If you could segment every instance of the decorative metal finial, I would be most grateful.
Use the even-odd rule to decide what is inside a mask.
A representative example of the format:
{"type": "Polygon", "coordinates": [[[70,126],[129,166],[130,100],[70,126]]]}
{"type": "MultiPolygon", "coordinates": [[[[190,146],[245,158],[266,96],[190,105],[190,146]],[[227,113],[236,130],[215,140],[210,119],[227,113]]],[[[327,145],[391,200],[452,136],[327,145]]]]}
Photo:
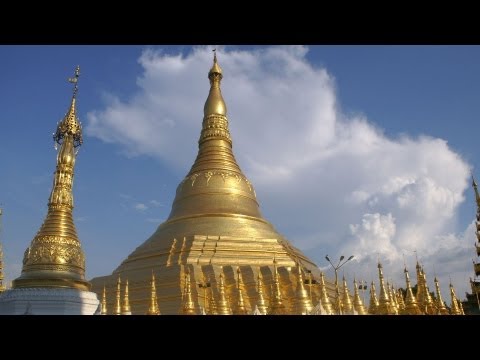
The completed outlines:
{"type": "Polygon", "coordinates": [[[216,50],[216,48],[212,49],[212,50],[214,54],[214,63],[217,63],[216,50]]]}
{"type": "Polygon", "coordinates": [[[78,64],[75,70],[74,77],[72,78],[68,78],[68,80],[69,82],[74,84],[73,95],[75,98],[78,91],[78,80],[80,73],[80,68],[78,64]]]}

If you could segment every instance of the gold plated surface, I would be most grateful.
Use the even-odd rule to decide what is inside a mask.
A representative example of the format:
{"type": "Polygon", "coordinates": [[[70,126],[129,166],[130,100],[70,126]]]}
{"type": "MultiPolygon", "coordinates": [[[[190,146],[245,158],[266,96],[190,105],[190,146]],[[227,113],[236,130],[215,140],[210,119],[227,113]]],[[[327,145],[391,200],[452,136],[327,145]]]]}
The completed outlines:
{"type": "Polygon", "coordinates": [[[316,265],[279,233],[261,214],[253,185],[242,172],[233,154],[227,109],[220,87],[223,75],[215,54],[213,65],[208,74],[210,89],[204,108],[204,115],[198,142],[198,154],[190,170],[178,186],[169,217],[160,225],[152,236],[134,250],[110,275],[92,279],[92,289],[100,295],[104,282],[108,289],[115,287],[115,279],[119,275],[130,280],[130,301],[133,314],[143,314],[148,310],[150,299],[149,273],[152,268],[158,277],[158,300],[163,314],[177,314],[182,303],[184,269],[189,268],[192,281],[191,294],[192,300],[199,309],[205,298],[202,288],[192,285],[202,283],[205,277],[211,282],[209,303],[215,303],[219,314],[232,312],[238,300],[237,277],[236,269],[240,268],[242,283],[242,295],[246,312],[252,313],[259,297],[256,284],[257,276],[261,274],[265,289],[265,301],[272,306],[271,291],[276,286],[284,297],[283,304],[286,313],[294,313],[297,278],[292,271],[298,261],[305,271],[310,271],[313,277],[319,278],[320,272],[316,265]],[[275,255],[277,263],[278,277],[275,285],[272,259],[275,255]],[[223,291],[220,285],[223,281],[223,291]]]}
{"type": "Polygon", "coordinates": [[[129,297],[129,287],[128,280],[127,278],[125,286],[124,297],[122,305],[122,315],[131,315],[131,311],[129,297]]]}
{"type": "Polygon", "coordinates": [[[185,272],[184,289],[185,287],[183,298],[183,302],[182,306],[180,310],[180,314],[185,315],[196,315],[195,305],[192,299],[191,288],[191,283],[190,274],[188,270],[185,272]]]}
{"type": "MultiPolygon", "coordinates": [[[[48,213],[40,229],[25,252],[21,276],[13,281],[13,288],[38,287],[60,287],[73,288],[88,291],[91,285],[85,280],[85,259],[73,220],[72,211],[74,207],[72,189],[76,156],[76,148],[82,144],[82,128],[76,114],[76,96],[78,88],[79,67],[77,67],[74,78],[68,80],[75,84],[70,108],[64,118],[58,125],[54,136],[55,146],[60,145],[57,157],[57,164],[51,193],[48,204],[48,213]]],[[[101,287],[97,293],[101,293],[101,287]]]]}

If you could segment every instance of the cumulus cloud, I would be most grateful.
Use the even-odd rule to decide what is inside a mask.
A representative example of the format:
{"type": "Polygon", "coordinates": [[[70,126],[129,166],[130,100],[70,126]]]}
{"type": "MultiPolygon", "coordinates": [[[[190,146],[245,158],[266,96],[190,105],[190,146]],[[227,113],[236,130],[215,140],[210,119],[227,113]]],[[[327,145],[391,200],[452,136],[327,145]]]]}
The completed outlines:
{"type": "Polygon", "coordinates": [[[138,203],[134,205],[134,208],[139,211],[144,211],[148,209],[148,205],[147,207],[144,203],[138,203]]]}
{"type": "MultiPolygon", "coordinates": [[[[449,270],[459,280],[461,265],[469,262],[466,239],[469,228],[462,235],[456,228],[456,215],[468,184],[469,166],[444,140],[427,136],[411,137],[404,135],[393,138],[385,135],[380,127],[360,115],[346,116],[338,106],[334,77],[326,69],[312,64],[307,58],[308,48],[301,46],[271,47],[251,51],[219,49],[219,61],[224,73],[222,91],[227,105],[235,155],[244,172],[254,184],[264,215],[297,246],[314,259],[323,259],[325,254],[355,254],[356,262],[348,265],[357,276],[369,279],[376,274],[376,260],[383,259],[385,271],[401,282],[404,253],[410,265],[415,249],[427,268],[437,262],[437,273],[446,286],[449,270]]],[[[203,105],[209,90],[207,73],[212,61],[210,48],[198,47],[186,54],[171,55],[147,49],[138,58],[144,72],[137,79],[138,91],[124,102],[112,93],[105,97],[105,108],[88,113],[87,133],[108,142],[121,144],[129,156],[147,154],[161,159],[175,171],[186,173],[195,158],[203,113],[203,105]]],[[[461,295],[469,283],[456,283],[461,295]]]]}

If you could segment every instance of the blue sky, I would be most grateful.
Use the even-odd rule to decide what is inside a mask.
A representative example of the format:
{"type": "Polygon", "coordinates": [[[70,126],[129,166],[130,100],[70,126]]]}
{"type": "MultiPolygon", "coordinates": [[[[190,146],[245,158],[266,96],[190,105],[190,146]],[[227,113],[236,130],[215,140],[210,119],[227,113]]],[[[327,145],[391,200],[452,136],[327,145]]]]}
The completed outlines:
{"type": "MultiPolygon", "coordinates": [[[[434,266],[447,296],[446,282],[451,275],[459,295],[463,295],[472,274],[474,201],[468,178],[470,166],[478,177],[477,165],[480,161],[476,145],[478,129],[480,82],[480,47],[476,46],[325,46],[291,47],[231,46],[219,47],[219,63],[224,69],[223,92],[228,107],[235,154],[246,176],[254,183],[264,216],[321,267],[326,267],[324,256],[354,253],[359,260],[345,267],[347,274],[371,280],[376,274],[374,260],[378,255],[386,263],[385,273],[402,287],[403,252],[412,271],[414,262],[413,249],[417,249],[432,284],[434,266]]],[[[203,104],[209,92],[207,74],[211,60],[211,47],[165,46],[0,46],[0,86],[1,150],[0,202],[4,208],[2,241],[9,281],[19,275],[23,253],[44,219],[56,161],[51,134],[66,111],[71,97],[71,87],[66,80],[80,64],[78,111],[84,127],[84,143],[77,159],[74,189],[76,226],[86,254],[88,278],[109,273],[136,247],[146,240],[168,215],[175,190],[193,162],[202,119],[203,104]]]]}

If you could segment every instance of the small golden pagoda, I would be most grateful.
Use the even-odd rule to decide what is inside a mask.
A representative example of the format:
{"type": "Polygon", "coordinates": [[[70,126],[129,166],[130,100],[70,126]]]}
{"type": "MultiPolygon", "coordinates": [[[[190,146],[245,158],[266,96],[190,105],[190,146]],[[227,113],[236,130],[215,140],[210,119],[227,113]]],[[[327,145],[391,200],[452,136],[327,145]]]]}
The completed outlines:
{"type": "MultiPolygon", "coordinates": [[[[318,278],[320,274],[316,265],[299,250],[294,247],[262,216],[253,186],[241,170],[234,157],[226,105],[220,87],[223,75],[215,53],[213,65],[208,74],[210,89],[204,108],[204,116],[198,144],[199,148],[197,157],[188,173],[178,186],[168,219],[160,225],[152,236],[134,250],[110,275],[92,279],[93,291],[101,294],[104,282],[108,290],[114,288],[116,278],[120,275],[130,280],[130,295],[132,314],[145,314],[150,304],[150,269],[154,269],[158,277],[158,300],[163,314],[177,314],[182,302],[182,277],[188,267],[193,284],[200,284],[204,278],[210,279],[212,294],[219,314],[230,312],[238,298],[237,277],[236,269],[239,268],[242,281],[242,295],[247,313],[252,314],[259,298],[256,280],[260,273],[266,289],[273,291],[275,301],[268,301],[271,309],[280,298],[286,314],[294,312],[298,278],[294,272],[297,260],[301,267],[318,278]],[[273,256],[279,273],[274,275],[273,256]]],[[[192,301],[198,306],[202,303],[202,289],[192,285],[191,292],[192,301]]],[[[266,291],[269,297],[272,292],[266,291]]],[[[330,285],[329,292],[334,288],[330,285]]]]}
{"type": "MultiPolygon", "coordinates": [[[[22,271],[21,276],[13,281],[13,288],[70,288],[87,291],[90,289],[90,284],[85,279],[85,259],[73,220],[72,211],[74,207],[72,189],[77,149],[82,143],[82,128],[76,113],[76,96],[78,89],[77,84],[79,76],[79,68],[77,66],[74,77],[68,80],[75,84],[70,107],[63,120],[59,123],[53,136],[55,147],[60,146],[57,156],[57,162],[52,189],[48,204],[48,212],[43,224],[24,254],[22,271]]],[[[96,293],[101,295],[101,285],[96,293]]]]}

